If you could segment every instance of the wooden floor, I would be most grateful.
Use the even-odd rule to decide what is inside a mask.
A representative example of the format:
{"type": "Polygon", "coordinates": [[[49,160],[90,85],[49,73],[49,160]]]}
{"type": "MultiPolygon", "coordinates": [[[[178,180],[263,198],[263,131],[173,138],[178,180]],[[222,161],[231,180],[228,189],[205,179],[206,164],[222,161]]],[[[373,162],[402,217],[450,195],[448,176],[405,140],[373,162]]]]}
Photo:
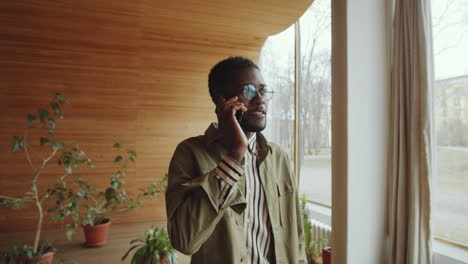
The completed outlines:
{"type": "MultiPolygon", "coordinates": [[[[78,262],[81,264],[105,264],[130,263],[129,257],[125,262],[121,262],[121,258],[129,248],[129,242],[134,239],[143,237],[144,230],[153,224],[157,226],[165,226],[165,223],[141,223],[137,224],[124,224],[114,225],[111,227],[108,244],[103,247],[97,248],[87,248],[83,246],[84,236],[80,229],[73,241],[67,241],[64,232],[60,230],[44,230],[43,239],[53,241],[53,246],[59,250],[58,255],[78,262]]],[[[4,233],[0,234],[0,247],[3,251],[6,246],[14,242],[19,242],[32,241],[33,232],[12,232],[10,233],[4,233]]],[[[191,261],[189,257],[178,253],[178,264],[187,264],[191,261]]]]}

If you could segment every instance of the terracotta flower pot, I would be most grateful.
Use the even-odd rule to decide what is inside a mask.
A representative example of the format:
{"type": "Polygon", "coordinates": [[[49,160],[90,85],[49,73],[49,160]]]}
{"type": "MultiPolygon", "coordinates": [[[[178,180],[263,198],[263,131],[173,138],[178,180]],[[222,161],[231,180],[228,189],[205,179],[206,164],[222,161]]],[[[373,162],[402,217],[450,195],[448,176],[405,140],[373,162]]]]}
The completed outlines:
{"type": "MultiPolygon", "coordinates": [[[[161,258],[160,259],[160,263],[158,264],[167,264],[167,261],[165,256],[161,258]]],[[[147,263],[146,262],[146,258],[144,258],[141,262],[141,264],[147,263]]],[[[153,261],[149,262],[152,264],[156,264],[157,263],[153,263],[153,261]]]]}
{"type": "Polygon", "coordinates": [[[327,247],[322,249],[322,256],[323,264],[331,264],[331,248],[329,247],[327,247]]]}
{"type": "Polygon", "coordinates": [[[104,219],[106,222],[103,224],[93,226],[89,225],[83,226],[86,241],[85,244],[86,247],[100,247],[106,244],[107,243],[108,235],[111,224],[111,220],[109,219],[104,219]]]}
{"type": "Polygon", "coordinates": [[[40,256],[40,257],[38,262],[34,262],[34,260],[28,258],[23,256],[19,256],[14,258],[16,262],[14,263],[31,264],[33,263],[38,264],[53,264],[53,260],[55,255],[55,252],[48,252],[40,256]]]}

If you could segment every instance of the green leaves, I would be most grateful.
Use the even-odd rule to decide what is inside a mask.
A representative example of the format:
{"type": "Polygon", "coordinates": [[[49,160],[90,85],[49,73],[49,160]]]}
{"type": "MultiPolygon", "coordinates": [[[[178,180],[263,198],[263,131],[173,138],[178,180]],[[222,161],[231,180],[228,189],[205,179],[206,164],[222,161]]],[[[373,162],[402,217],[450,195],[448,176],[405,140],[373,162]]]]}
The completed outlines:
{"type": "Polygon", "coordinates": [[[62,94],[60,93],[55,93],[55,95],[53,99],[59,102],[59,104],[69,103],[69,99],[62,94]]]}
{"type": "Polygon", "coordinates": [[[55,120],[52,118],[48,118],[48,122],[49,126],[52,130],[55,129],[56,125],[55,120]]]}
{"type": "Polygon", "coordinates": [[[116,195],[115,189],[111,188],[107,188],[105,192],[105,197],[108,202],[112,200],[114,197],[115,199],[115,193],[116,195]]]}
{"type": "Polygon", "coordinates": [[[49,139],[44,137],[41,137],[40,140],[40,145],[42,146],[49,142],[49,139]]]}
{"type": "Polygon", "coordinates": [[[73,168],[77,168],[80,164],[85,164],[93,168],[94,166],[91,159],[87,157],[85,153],[80,149],[79,148],[77,144],[74,147],[66,146],[62,143],[58,143],[60,144],[56,145],[53,143],[50,144],[53,146],[53,149],[57,148],[61,149],[65,149],[66,147],[66,151],[61,152],[61,154],[58,160],[58,165],[63,165],[65,170],[68,174],[72,174],[73,170],[73,168]]]}
{"type": "Polygon", "coordinates": [[[28,126],[31,126],[34,122],[35,124],[36,119],[36,116],[31,114],[28,114],[27,117],[27,122],[28,126]]]}
{"type": "Polygon", "coordinates": [[[44,124],[45,126],[46,124],[47,118],[49,117],[49,113],[46,109],[40,108],[38,111],[39,119],[40,117],[40,122],[44,124]]]}
{"type": "Polygon", "coordinates": [[[122,145],[118,142],[114,143],[113,147],[116,148],[120,148],[121,146],[122,145]]]}
{"type": "MultiPolygon", "coordinates": [[[[141,245],[135,245],[131,247],[125,254],[121,259],[123,262],[131,252],[132,251],[137,248],[143,246],[141,245]]],[[[132,244],[131,242],[130,244],[132,244]]]]}
{"type": "Polygon", "coordinates": [[[116,177],[111,177],[111,186],[114,188],[120,188],[122,184],[121,183],[119,179],[115,176],[116,177]]]}
{"type": "Polygon", "coordinates": [[[66,231],[66,236],[68,240],[72,240],[74,235],[75,235],[76,232],[74,231],[76,230],[70,229],[66,231]]]}
{"type": "Polygon", "coordinates": [[[71,166],[65,166],[65,170],[68,174],[72,174],[73,170],[71,166]]]}
{"type": "Polygon", "coordinates": [[[25,202],[28,202],[32,200],[32,198],[28,196],[27,197],[11,199],[4,198],[0,198],[0,203],[2,208],[5,209],[11,208],[12,209],[18,209],[23,208],[25,202]]]}
{"type": "Polygon", "coordinates": [[[159,263],[160,257],[165,256],[168,264],[176,264],[176,256],[175,251],[171,246],[169,237],[167,231],[163,228],[155,227],[153,226],[145,231],[144,239],[135,239],[130,242],[131,247],[124,255],[122,258],[122,262],[128,257],[130,253],[134,252],[132,258],[131,263],[159,263]]]}
{"type": "Polygon", "coordinates": [[[137,157],[137,156],[136,152],[132,151],[128,151],[127,153],[129,157],[129,160],[134,163],[135,161],[135,157],[137,157]]]}
{"type": "Polygon", "coordinates": [[[119,155],[115,157],[114,162],[115,163],[121,162],[120,161],[124,158],[120,155],[119,155]]]}
{"type": "Polygon", "coordinates": [[[2,203],[2,208],[5,209],[9,208],[10,202],[9,200],[5,199],[0,199],[1,205],[2,203]]]}
{"type": "Polygon", "coordinates": [[[51,102],[50,104],[56,115],[59,116],[60,119],[64,119],[64,118],[61,111],[59,104],[55,102],[51,102]]]}
{"type": "Polygon", "coordinates": [[[65,197],[62,192],[58,192],[56,195],[56,203],[59,204],[66,199],[65,198],[65,197]]]}
{"type": "Polygon", "coordinates": [[[14,136],[12,144],[12,152],[15,153],[19,151],[24,145],[24,137],[22,137],[14,136]]]}
{"type": "Polygon", "coordinates": [[[57,250],[52,247],[51,241],[41,241],[36,251],[31,244],[13,244],[8,251],[3,253],[0,259],[3,261],[2,263],[8,264],[10,260],[14,260],[14,263],[40,263],[39,257],[49,252],[54,252],[57,250]],[[21,261],[18,257],[22,257],[21,261]]]}

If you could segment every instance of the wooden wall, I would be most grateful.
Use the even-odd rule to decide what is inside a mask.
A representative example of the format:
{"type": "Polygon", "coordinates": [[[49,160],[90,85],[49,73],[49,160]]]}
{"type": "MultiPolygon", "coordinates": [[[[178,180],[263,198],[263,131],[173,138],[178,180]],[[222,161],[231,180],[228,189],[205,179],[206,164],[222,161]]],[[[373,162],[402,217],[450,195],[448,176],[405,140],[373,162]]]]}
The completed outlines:
{"type": "MultiPolygon", "coordinates": [[[[97,168],[77,172],[99,186],[106,186],[113,171],[112,160],[115,154],[112,150],[112,142],[119,141],[138,152],[139,157],[127,180],[129,189],[158,180],[166,173],[171,156],[177,143],[190,136],[202,134],[210,122],[215,120],[214,109],[208,94],[207,77],[210,68],[218,61],[228,56],[241,55],[257,60],[261,46],[268,35],[280,32],[296,21],[311,3],[311,0],[284,1],[280,0],[240,0],[236,1],[218,0],[150,0],[116,1],[107,0],[53,1],[16,0],[0,2],[0,195],[17,195],[28,191],[27,181],[33,178],[22,153],[11,155],[10,144],[13,136],[23,134],[26,114],[46,105],[54,92],[64,93],[72,102],[64,108],[65,119],[57,124],[59,137],[80,141],[81,146],[94,161],[97,168]]],[[[0,232],[34,229],[36,217],[34,209],[20,211],[0,210],[0,232]]],[[[164,198],[150,202],[143,209],[114,220],[120,222],[165,221],[164,198]]],[[[51,167],[42,177],[40,190],[44,191],[55,179],[60,169],[51,167]]],[[[55,225],[49,218],[45,226],[50,227],[55,225]]]]}

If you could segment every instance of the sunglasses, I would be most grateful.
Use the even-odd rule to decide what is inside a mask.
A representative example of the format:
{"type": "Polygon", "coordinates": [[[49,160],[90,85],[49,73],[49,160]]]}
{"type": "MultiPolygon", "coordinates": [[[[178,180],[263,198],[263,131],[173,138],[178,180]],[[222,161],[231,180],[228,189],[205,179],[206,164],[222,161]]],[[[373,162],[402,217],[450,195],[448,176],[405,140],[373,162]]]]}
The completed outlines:
{"type": "Polygon", "coordinates": [[[267,86],[263,87],[263,89],[259,90],[258,91],[254,84],[247,84],[243,87],[242,94],[248,101],[252,101],[257,95],[257,91],[263,99],[263,100],[268,101],[273,97],[274,91],[268,88],[267,86]]]}

